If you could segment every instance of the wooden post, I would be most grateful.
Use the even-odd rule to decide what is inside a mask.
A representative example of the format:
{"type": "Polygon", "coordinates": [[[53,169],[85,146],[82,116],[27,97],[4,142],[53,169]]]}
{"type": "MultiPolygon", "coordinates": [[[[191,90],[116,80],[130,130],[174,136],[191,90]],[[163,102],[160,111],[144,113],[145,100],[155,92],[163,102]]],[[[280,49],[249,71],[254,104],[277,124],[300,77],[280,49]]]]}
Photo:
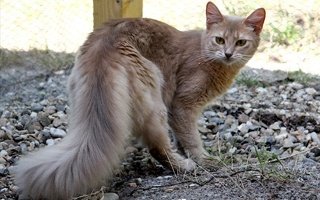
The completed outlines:
{"type": "Polygon", "coordinates": [[[93,6],[94,12],[93,10],[94,20],[94,29],[98,28],[99,27],[105,22],[109,21],[111,19],[121,18],[136,17],[142,17],[142,12],[143,0],[93,0],[93,6]]]}

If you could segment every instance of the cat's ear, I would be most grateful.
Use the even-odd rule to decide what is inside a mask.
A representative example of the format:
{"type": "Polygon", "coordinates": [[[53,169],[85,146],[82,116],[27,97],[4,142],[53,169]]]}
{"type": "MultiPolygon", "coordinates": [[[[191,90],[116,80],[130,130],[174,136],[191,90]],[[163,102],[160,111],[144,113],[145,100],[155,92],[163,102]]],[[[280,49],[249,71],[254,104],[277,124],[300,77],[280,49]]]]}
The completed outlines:
{"type": "Polygon", "coordinates": [[[208,28],[213,24],[222,22],[224,18],[223,17],[223,16],[217,7],[212,2],[208,2],[206,6],[206,18],[207,28],[208,28]]]}
{"type": "Polygon", "coordinates": [[[263,26],[265,19],[266,13],[264,8],[259,8],[252,13],[244,20],[244,24],[246,24],[248,26],[253,28],[255,33],[258,35],[259,35],[263,27],[263,26]]]}

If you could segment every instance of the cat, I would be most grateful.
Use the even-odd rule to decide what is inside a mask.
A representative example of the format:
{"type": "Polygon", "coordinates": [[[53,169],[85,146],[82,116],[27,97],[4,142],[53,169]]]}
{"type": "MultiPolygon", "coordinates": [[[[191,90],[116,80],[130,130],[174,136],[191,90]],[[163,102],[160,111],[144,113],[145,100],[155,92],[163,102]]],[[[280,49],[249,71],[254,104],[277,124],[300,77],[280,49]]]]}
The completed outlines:
{"type": "Polygon", "coordinates": [[[265,11],[262,7],[256,10],[246,18],[231,16],[224,16],[213,3],[208,2],[206,6],[206,29],[202,31],[190,31],[182,32],[164,23],[151,19],[119,19],[108,22],[103,27],[92,32],[80,49],[76,58],[75,65],[69,78],[68,86],[70,102],[69,133],[61,142],[56,145],[44,148],[23,158],[18,162],[16,172],[16,183],[22,191],[22,196],[29,196],[35,199],[65,199],[90,191],[112,177],[112,172],[118,165],[124,155],[124,146],[130,133],[142,139],[148,148],[151,155],[164,166],[177,171],[191,171],[206,158],[207,154],[203,147],[197,128],[196,121],[203,108],[209,101],[222,94],[229,88],[238,72],[254,54],[259,44],[261,31],[265,20],[265,11]],[[173,150],[168,133],[171,127],[186,155],[182,155],[173,150]]]}

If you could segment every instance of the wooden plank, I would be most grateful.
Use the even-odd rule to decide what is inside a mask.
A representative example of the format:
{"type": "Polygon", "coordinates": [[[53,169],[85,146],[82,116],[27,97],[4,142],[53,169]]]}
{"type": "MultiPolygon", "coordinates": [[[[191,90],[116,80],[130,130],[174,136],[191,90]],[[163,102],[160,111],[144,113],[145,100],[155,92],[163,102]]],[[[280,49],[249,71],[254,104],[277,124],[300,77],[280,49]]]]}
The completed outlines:
{"type": "Polygon", "coordinates": [[[125,18],[133,18],[142,17],[143,12],[143,0],[122,0],[122,6],[121,10],[122,16],[120,17],[125,18]]]}
{"type": "Polygon", "coordinates": [[[93,0],[93,7],[94,23],[94,27],[95,29],[101,26],[103,23],[108,21],[112,19],[122,18],[135,17],[142,17],[143,0],[93,0]]]}

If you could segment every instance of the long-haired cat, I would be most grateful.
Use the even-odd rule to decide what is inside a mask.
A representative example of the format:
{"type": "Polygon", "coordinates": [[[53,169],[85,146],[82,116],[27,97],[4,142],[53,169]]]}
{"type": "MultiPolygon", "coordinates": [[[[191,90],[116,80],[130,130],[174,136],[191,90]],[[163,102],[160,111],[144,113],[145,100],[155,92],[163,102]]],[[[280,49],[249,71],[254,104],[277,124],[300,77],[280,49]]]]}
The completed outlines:
{"type": "Polygon", "coordinates": [[[92,32],[80,49],[69,80],[69,92],[71,108],[69,119],[69,133],[59,144],[42,149],[23,158],[19,161],[16,171],[16,182],[24,196],[29,196],[35,199],[67,199],[75,195],[82,194],[98,186],[112,176],[113,169],[117,167],[124,153],[124,146],[127,138],[131,134],[141,138],[147,146],[151,155],[163,165],[174,170],[188,171],[194,169],[195,163],[199,163],[206,154],[203,148],[196,124],[197,119],[202,109],[209,101],[225,92],[239,71],[254,54],[259,44],[259,35],[262,29],[265,17],[265,10],[261,8],[256,10],[246,18],[227,16],[223,16],[215,5],[209,1],[206,7],[206,30],[182,32],[164,23],[150,19],[121,19],[108,22],[101,28],[92,32]],[[168,133],[170,127],[184,150],[185,155],[180,155],[172,149],[168,133]]]}

